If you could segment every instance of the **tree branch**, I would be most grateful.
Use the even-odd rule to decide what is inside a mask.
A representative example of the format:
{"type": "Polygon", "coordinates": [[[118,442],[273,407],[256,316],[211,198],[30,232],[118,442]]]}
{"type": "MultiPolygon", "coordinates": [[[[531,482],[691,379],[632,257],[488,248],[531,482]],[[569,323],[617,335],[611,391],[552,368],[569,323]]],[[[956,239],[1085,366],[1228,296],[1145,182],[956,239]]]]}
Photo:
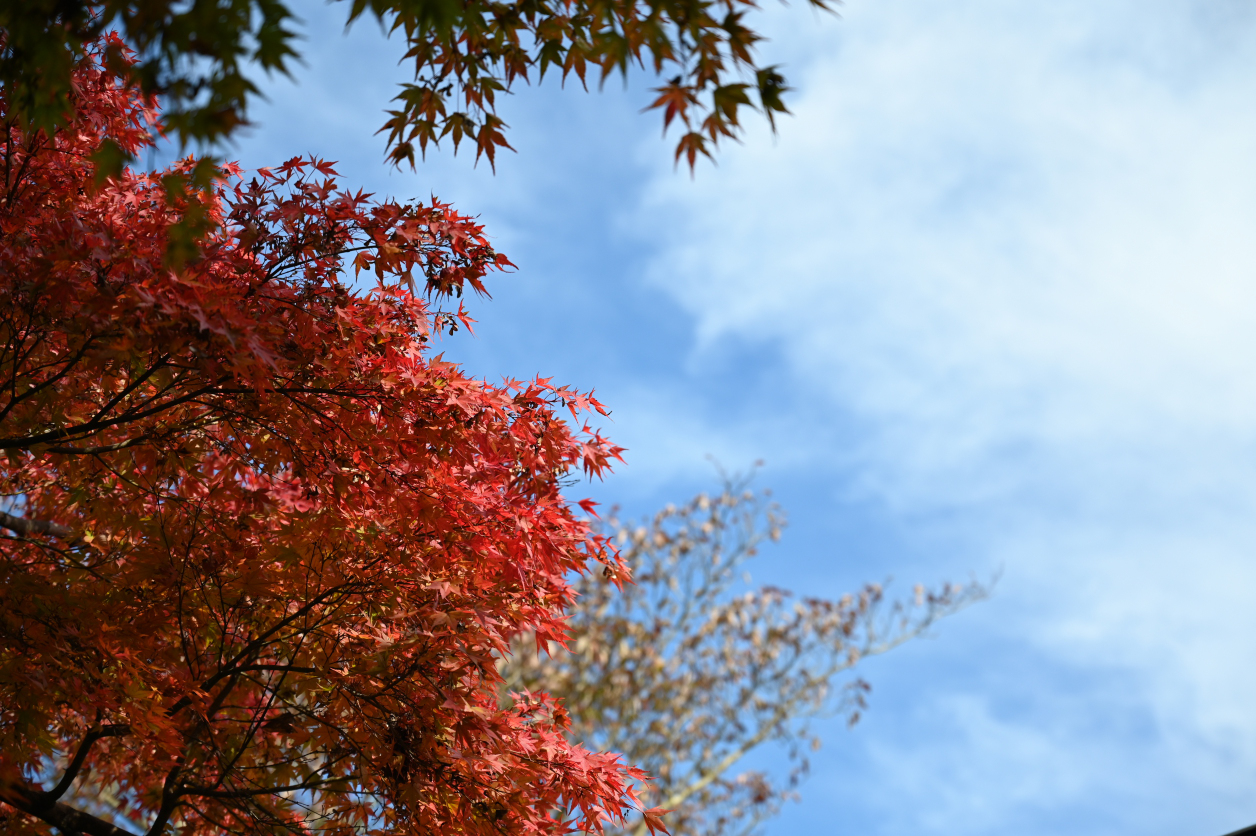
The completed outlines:
{"type": "Polygon", "coordinates": [[[126,441],[105,445],[85,447],[68,446],[54,446],[48,448],[48,452],[67,455],[97,455],[105,453],[119,451],[148,441],[151,437],[147,435],[141,435],[126,441]]]}
{"type": "Polygon", "coordinates": [[[32,534],[45,534],[65,540],[71,540],[74,535],[73,531],[69,528],[50,521],[40,520],[32,520],[14,516],[4,512],[0,511],[0,526],[23,536],[28,536],[32,534]]]}
{"type": "Polygon", "coordinates": [[[91,730],[83,740],[61,779],[55,787],[42,795],[46,800],[55,801],[59,800],[71,786],[79,773],[86,758],[95,742],[106,737],[124,736],[130,733],[130,727],[126,725],[110,725],[91,730]]]}
{"type": "Polygon", "coordinates": [[[178,779],[182,769],[182,757],[177,764],[168,772],[163,785],[161,805],[146,836],[159,836],[164,830],[171,816],[178,805],[178,798],[179,792],[178,779]]]}
{"type": "Polygon", "coordinates": [[[54,826],[66,836],[134,836],[138,835],[104,820],[48,798],[48,793],[19,786],[0,790],[0,799],[22,812],[26,813],[54,826]]]}
{"type": "Polygon", "coordinates": [[[359,776],[352,774],[347,776],[332,777],[316,780],[308,780],[297,784],[273,787],[259,787],[248,789],[216,790],[211,787],[203,787],[187,785],[181,791],[182,795],[221,799],[235,799],[250,798],[318,788],[330,784],[357,780],[359,776]]]}

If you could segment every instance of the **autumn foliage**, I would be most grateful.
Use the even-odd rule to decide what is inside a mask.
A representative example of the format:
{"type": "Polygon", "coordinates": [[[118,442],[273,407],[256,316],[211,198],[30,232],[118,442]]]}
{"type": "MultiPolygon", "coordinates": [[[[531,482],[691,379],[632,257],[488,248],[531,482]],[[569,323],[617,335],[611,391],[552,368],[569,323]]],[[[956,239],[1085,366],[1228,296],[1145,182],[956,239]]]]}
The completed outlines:
{"type": "Polygon", "coordinates": [[[439,202],[405,206],[339,190],[329,164],[300,159],[248,177],[232,167],[197,207],[171,183],[190,161],[156,174],[132,171],[97,185],[91,157],[107,138],[133,156],[148,142],[156,112],[100,64],[98,43],[73,72],[75,120],[56,132],[24,131],[4,100],[0,199],[0,527],[0,826],[5,832],[180,833],[542,834],[619,823],[642,773],[567,741],[565,712],[546,697],[524,693],[499,701],[496,659],[523,630],[549,641],[563,636],[570,573],[593,563],[619,578],[619,559],[559,492],[565,478],[603,472],[619,450],[574,420],[597,401],[544,380],[491,384],[470,378],[432,351],[440,333],[466,324],[463,308],[441,309],[508,264],[473,221],[439,202]],[[166,265],[166,231],[188,211],[202,211],[213,229],[177,273],[166,265]]]}
{"type": "MultiPolygon", "coordinates": [[[[976,582],[915,588],[913,598],[895,601],[876,583],[834,600],[795,595],[776,587],[751,588],[746,567],[763,546],[778,539],[786,519],[767,495],[750,491],[748,478],[728,478],[722,491],[667,508],[640,522],[610,518],[605,522],[634,581],[621,589],[599,573],[586,574],[575,583],[580,595],[570,620],[568,646],[545,656],[521,652],[500,662],[507,689],[540,688],[563,701],[571,713],[573,736],[592,745],[624,753],[631,763],[648,769],[651,779],[643,796],[667,812],[666,823],[673,836],[750,836],[794,797],[809,769],[808,752],[821,746],[811,721],[836,714],[855,724],[865,707],[869,684],[853,675],[865,658],[888,652],[929,632],[938,621],[987,596],[988,587],[976,582]],[[747,757],[773,744],[784,748],[788,769],[747,768],[747,757]]],[[[657,824],[646,810],[611,829],[622,836],[645,836],[657,824]]],[[[516,641],[523,651],[527,636],[516,641]]]]}
{"type": "MultiPolygon", "coordinates": [[[[763,37],[747,20],[759,4],[752,0],[354,0],[342,3],[348,23],[370,16],[384,29],[405,38],[411,80],[401,85],[382,130],[388,138],[391,161],[412,163],[429,148],[447,140],[456,148],[465,141],[492,163],[498,148],[509,146],[497,103],[521,82],[541,81],[548,73],[583,85],[640,67],[661,81],[648,108],[662,111],[665,129],[674,122],[683,128],[674,153],[693,167],[699,155],[710,156],[721,140],[740,136],[745,110],[757,110],[770,121],[787,110],[781,96],[789,89],[777,66],[761,64],[754,50],[763,37]]],[[[0,82],[12,90],[12,108],[26,123],[46,129],[59,124],[73,105],[69,81],[75,56],[104,32],[119,31],[139,54],[139,61],[109,60],[128,84],[167,101],[166,123],[183,142],[213,143],[231,135],[247,118],[248,99],[257,93],[251,69],[286,72],[299,47],[293,13],[280,0],[25,0],[0,5],[0,82]]],[[[831,11],[832,0],[807,0],[810,6],[831,11]]]]}

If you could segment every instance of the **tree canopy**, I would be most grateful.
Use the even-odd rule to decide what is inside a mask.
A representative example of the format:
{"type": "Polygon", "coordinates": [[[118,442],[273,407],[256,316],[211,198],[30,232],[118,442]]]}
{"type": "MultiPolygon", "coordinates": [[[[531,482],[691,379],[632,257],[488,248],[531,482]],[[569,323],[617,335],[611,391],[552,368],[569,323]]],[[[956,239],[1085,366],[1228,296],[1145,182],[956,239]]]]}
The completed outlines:
{"type": "Polygon", "coordinates": [[[561,833],[620,820],[642,772],[567,741],[567,712],[547,696],[527,694],[500,700],[496,659],[522,631],[557,640],[573,593],[568,578],[592,562],[622,579],[622,562],[560,490],[577,473],[602,474],[620,450],[575,420],[600,406],[592,396],[539,380],[487,384],[433,353],[438,335],[467,323],[458,296],[509,264],[472,220],[437,201],[407,206],[340,189],[330,164],[299,158],[249,177],[229,166],[211,193],[172,194],[163,182],[194,163],[155,173],[129,171],[97,184],[91,159],[106,140],[132,155],[151,141],[152,105],[107,63],[127,54],[118,35],[88,45],[69,79],[74,120],[61,129],[31,131],[0,94],[0,529],[0,826],[6,834],[44,833],[50,823],[66,834],[373,833],[490,836],[561,833]],[[210,230],[177,273],[165,265],[167,232],[193,208],[210,220],[210,230]]]}
{"type": "MultiPolygon", "coordinates": [[[[777,67],[760,64],[753,47],[763,37],[746,23],[754,0],[343,0],[349,24],[367,15],[405,38],[413,79],[402,84],[384,126],[392,161],[415,163],[415,155],[447,138],[456,147],[465,140],[492,163],[497,147],[509,147],[496,102],[516,84],[558,73],[565,82],[573,75],[582,85],[639,67],[664,79],[650,108],[662,110],[665,128],[676,121],[683,127],[675,152],[691,166],[725,137],[735,137],[742,128],[741,107],[756,108],[771,121],[786,109],[781,97],[788,87],[777,67]]],[[[248,98],[257,94],[254,71],[283,72],[297,56],[293,10],[277,0],[27,0],[0,5],[0,83],[7,88],[11,111],[29,129],[64,125],[74,106],[73,67],[86,48],[104,32],[115,31],[140,57],[134,63],[111,51],[103,58],[130,86],[165,99],[164,121],[173,135],[185,142],[216,142],[246,123],[248,98]]],[[[807,0],[811,6],[830,9],[830,0],[807,0]]]]}
{"type": "MultiPolygon", "coordinates": [[[[917,585],[912,600],[889,601],[881,584],[872,584],[836,600],[794,595],[777,587],[751,588],[743,580],[746,564],[764,543],[779,538],[784,516],[764,495],[751,492],[745,479],[732,479],[716,495],[701,494],[682,506],[669,506],[642,523],[609,519],[607,529],[634,581],[620,590],[610,578],[594,572],[580,578],[566,646],[550,642],[548,656],[526,652],[529,635],[516,640],[516,653],[503,659],[504,691],[522,688],[544,691],[563,701],[572,718],[571,735],[587,745],[620,752],[651,775],[645,797],[668,813],[665,820],[674,836],[746,836],[778,811],[783,801],[794,796],[808,768],[808,752],[821,744],[809,721],[821,716],[844,715],[852,725],[865,707],[868,683],[849,674],[865,658],[891,650],[929,630],[936,621],[986,596],[982,584],[944,585],[932,590],[917,585]],[[748,755],[771,742],[784,746],[792,766],[784,776],[743,766],[748,755]]],[[[643,836],[651,824],[645,816],[634,816],[615,829],[643,836]]]]}

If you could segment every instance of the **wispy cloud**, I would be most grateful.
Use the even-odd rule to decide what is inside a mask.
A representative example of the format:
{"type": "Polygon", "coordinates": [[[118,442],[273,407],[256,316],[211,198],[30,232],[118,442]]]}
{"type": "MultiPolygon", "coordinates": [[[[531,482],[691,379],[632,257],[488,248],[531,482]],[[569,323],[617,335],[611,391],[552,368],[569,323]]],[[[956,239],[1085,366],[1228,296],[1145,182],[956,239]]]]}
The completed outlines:
{"type": "MultiPolygon", "coordinates": [[[[691,184],[660,174],[638,220],[642,240],[667,240],[653,261],[652,280],[695,317],[700,354],[747,341],[780,358],[792,381],[843,417],[844,438],[836,439],[820,424],[774,444],[805,446],[826,438],[858,490],[910,515],[945,509],[991,562],[1007,566],[1002,606],[991,607],[982,625],[1001,632],[997,653],[1039,658],[1038,695],[996,721],[981,705],[1018,690],[1015,681],[983,678],[984,698],[954,677],[933,699],[955,735],[926,733],[917,714],[889,758],[876,742],[870,761],[882,786],[896,788],[895,821],[931,832],[1002,833],[1027,810],[1062,805],[1101,811],[1104,793],[1165,808],[1149,818],[1107,809],[1097,822],[1162,822],[1229,822],[1217,806],[1256,779],[1256,713],[1245,707],[1256,680],[1244,664],[1256,651],[1256,467],[1256,107],[1256,43],[1249,7],[1236,3],[918,3],[851,0],[835,46],[795,37],[809,52],[792,118],[775,141],[761,133],[724,156],[719,173],[691,184]],[[1080,683],[1068,670],[1120,671],[1132,693],[1069,700],[1068,714],[1044,729],[1036,713],[1080,683]],[[1133,733],[1092,727],[1084,721],[1119,704],[1135,704],[1150,719],[1133,733]],[[1182,795],[1138,795],[1191,775],[1212,776],[1207,814],[1182,795]],[[963,787],[965,803],[935,795],[950,781],[963,787]],[[922,763],[940,783],[929,790],[922,763]]],[[[1048,832],[1059,817],[1043,814],[1033,832],[1048,832]]]]}
{"type": "Polygon", "coordinates": [[[1180,432],[1190,429],[1247,437],[1256,411],[1256,386],[1249,382],[1256,336],[1252,278],[1256,241],[1247,231],[1256,212],[1256,112],[1245,106],[1256,69],[1247,51],[1172,74],[1139,63],[1155,56],[1114,54],[1117,38],[1132,36],[1090,4],[1062,3],[1013,16],[993,3],[950,3],[950,15],[887,3],[851,6],[840,47],[809,66],[794,119],[776,144],[760,136],[726,156],[721,176],[701,178],[695,187],[663,175],[649,209],[648,236],[672,239],[655,261],[655,280],[691,311],[706,342],[725,336],[778,341],[801,376],[866,415],[899,466],[914,474],[1003,456],[1009,448],[1155,444],[1200,449],[1180,432]]]}

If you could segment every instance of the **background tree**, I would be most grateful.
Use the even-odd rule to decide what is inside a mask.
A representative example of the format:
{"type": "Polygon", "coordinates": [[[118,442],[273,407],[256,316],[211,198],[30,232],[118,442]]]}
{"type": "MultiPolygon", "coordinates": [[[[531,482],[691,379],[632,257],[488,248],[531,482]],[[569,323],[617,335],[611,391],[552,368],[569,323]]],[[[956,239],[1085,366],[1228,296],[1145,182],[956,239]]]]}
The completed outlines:
{"type": "Polygon", "coordinates": [[[70,80],[74,122],[59,130],[30,131],[0,95],[0,559],[0,827],[5,833],[126,834],[542,834],[618,821],[642,773],[568,741],[566,712],[539,694],[501,703],[495,659],[525,629],[545,640],[561,635],[571,573],[593,563],[621,579],[622,563],[560,493],[561,482],[580,470],[600,474],[620,452],[592,431],[575,429],[559,414],[601,409],[591,397],[541,381],[486,384],[431,353],[433,340],[466,317],[438,306],[510,263],[488,245],[480,227],[445,204],[402,205],[340,190],[325,162],[294,160],[248,179],[229,167],[212,193],[172,198],[164,180],[185,173],[192,161],[153,175],[129,171],[98,185],[91,160],[106,140],[132,155],[149,143],[155,111],[105,63],[126,58],[119,37],[86,49],[70,80]],[[163,262],[166,234],[192,208],[208,219],[210,231],[176,274],[163,262]]]}
{"type": "MultiPolygon", "coordinates": [[[[602,81],[635,65],[670,80],[660,86],[650,108],[662,109],[665,127],[678,120],[684,127],[675,152],[692,166],[724,137],[735,137],[741,129],[741,107],[755,107],[770,120],[787,110],[780,98],[787,85],[775,66],[760,65],[753,52],[761,36],[745,24],[755,0],[354,0],[344,3],[349,24],[369,13],[389,31],[403,34],[414,77],[402,85],[384,125],[392,161],[415,163],[415,154],[447,137],[456,147],[465,139],[492,162],[497,147],[508,146],[496,101],[519,81],[540,80],[549,70],[586,85],[590,73],[602,81]]],[[[0,81],[24,127],[50,130],[65,123],[74,105],[71,80],[75,61],[102,32],[116,30],[139,55],[138,63],[107,54],[112,67],[146,95],[161,95],[166,102],[165,123],[182,142],[214,143],[245,124],[248,98],[258,93],[249,70],[284,71],[296,54],[292,10],[277,0],[26,0],[0,5],[0,81]]],[[[807,0],[811,6],[828,9],[828,0],[807,0]]],[[[116,152],[105,161],[118,165],[116,152]]]]}
{"type": "MultiPolygon", "coordinates": [[[[820,745],[808,722],[817,717],[844,713],[852,724],[858,719],[869,686],[862,679],[842,677],[864,658],[890,650],[925,632],[937,621],[987,594],[982,585],[946,585],[933,592],[917,585],[911,602],[887,603],[881,585],[871,584],[837,601],[796,597],[773,587],[739,592],[745,563],[765,540],[777,540],[784,520],[765,496],[750,493],[744,480],[730,482],[718,496],[700,495],[681,508],[669,507],[641,526],[610,519],[608,525],[635,583],[619,590],[612,574],[590,573],[579,580],[566,651],[550,640],[546,657],[525,651],[529,636],[516,641],[516,652],[501,663],[507,689],[546,692],[561,700],[572,717],[572,737],[594,747],[619,751],[650,774],[649,801],[669,812],[665,819],[674,836],[729,836],[751,832],[790,796],[807,769],[807,752],[820,745]],[[735,769],[747,754],[772,740],[785,745],[792,768],[784,780],[775,780],[765,771],[735,769]]],[[[652,811],[623,827],[640,836],[656,822],[652,811]]]]}

